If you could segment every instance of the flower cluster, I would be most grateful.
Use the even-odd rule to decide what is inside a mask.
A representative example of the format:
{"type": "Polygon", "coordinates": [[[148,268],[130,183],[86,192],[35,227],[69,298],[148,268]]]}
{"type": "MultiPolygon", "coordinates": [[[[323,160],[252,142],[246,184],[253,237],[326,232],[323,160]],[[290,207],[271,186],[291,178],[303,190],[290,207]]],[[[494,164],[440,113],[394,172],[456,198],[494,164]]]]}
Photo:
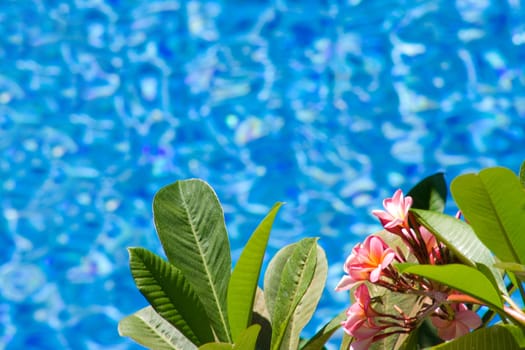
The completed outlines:
{"type": "Polygon", "coordinates": [[[413,201],[410,196],[404,196],[401,190],[397,190],[392,197],[383,201],[384,210],[376,210],[372,212],[380,221],[386,232],[368,236],[364,242],[356,245],[344,265],[344,275],[335,289],[339,291],[354,289],[354,302],[347,311],[347,319],[342,323],[344,331],[354,338],[350,349],[367,349],[371,343],[397,333],[409,333],[420,325],[427,317],[435,327],[440,338],[444,340],[451,340],[467,333],[481,325],[481,318],[465,304],[457,301],[462,299],[459,293],[446,286],[418,276],[401,274],[395,267],[395,263],[415,262],[421,264],[441,265],[455,262],[450,251],[425,227],[419,223],[410,211],[413,201]],[[386,312],[374,307],[373,299],[370,295],[369,286],[385,288],[393,292],[414,295],[422,306],[412,314],[408,314],[397,305],[393,306],[394,310],[386,312]],[[393,241],[396,235],[404,243],[392,247],[384,241],[393,241]]]}

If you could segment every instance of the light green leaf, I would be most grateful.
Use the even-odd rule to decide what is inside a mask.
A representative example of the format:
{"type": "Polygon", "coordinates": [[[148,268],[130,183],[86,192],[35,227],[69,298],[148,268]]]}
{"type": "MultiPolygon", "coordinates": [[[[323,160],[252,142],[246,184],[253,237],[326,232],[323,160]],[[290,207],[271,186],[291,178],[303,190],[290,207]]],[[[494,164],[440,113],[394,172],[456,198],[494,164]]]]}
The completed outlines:
{"type": "Polygon", "coordinates": [[[238,350],[255,350],[256,348],[257,338],[259,333],[261,329],[260,325],[255,324],[246,329],[239,334],[238,341],[234,345],[233,349],[238,350]]]}
{"type": "Polygon", "coordinates": [[[256,348],[257,339],[259,332],[261,328],[260,325],[253,325],[248,328],[244,330],[240,333],[238,337],[238,341],[236,344],[222,343],[208,343],[201,346],[198,350],[255,350],[256,348]]]}
{"type": "Polygon", "coordinates": [[[233,344],[225,343],[207,343],[198,348],[200,349],[198,350],[233,350],[234,348],[233,344]]]}
{"type": "Polygon", "coordinates": [[[525,265],[514,263],[498,262],[494,264],[494,267],[508,271],[514,273],[516,277],[517,277],[522,280],[525,280],[525,265]]]}
{"type": "Polygon", "coordinates": [[[408,273],[418,275],[444,284],[450,287],[473,297],[501,311],[503,307],[502,300],[498,290],[484,274],[476,269],[469,266],[459,264],[437,265],[397,264],[396,266],[401,273],[408,273]]]}
{"type": "Polygon", "coordinates": [[[143,248],[129,248],[131,271],[137,287],[159,314],[183,333],[189,339],[197,345],[203,344],[214,340],[213,334],[206,316],[205,310],[197,296],[180,271],[153,253],[143,248]]]}
{"type": "Polygon", "coordinates": [[[447,196],[447,185],[443,173],[438,173],[427,177],[417,184],[409,191],[407,195],[413,198],[412,208],[429,210],[439,212],[443,212],[447,196]]]}
{"type": "Polygon", "coordinates": [[[348,350],[350,346],[354,339],[354,338],[345,332],[344,334],[343,332],[343,337],[341,343],[340,350],[348,350]]]}
{"type": "Polygon", "coordinates": [[[510,262],[525,263],[525,241],[523,237],[523,229],[525,225],[525,192],[516,175],[507,168],[488,168],[476,174],[459,175],[452,183],[451,190],[454,198],[466,219],[470,224],[479,238],[501,261],[510,262]]]}
{"type": "Polygon", "coordinates": [[[279,251],[269,265],[265,277],[265,298],[267,306],[271,316],[272,329],[271,350],[280,349],[282,343],[289,323],[297,306],[306,292],[313,278],[316,266],[317,254],[317,239],[313,238],[306,238],[290,246],[288,246],[279,251]]]}
{"type": "Polygon", "coordinates": [[[491,267],[495,264],[495,260],[489,249],[482,243],[472,229],[472,227],[463,221],[459,220],[454,217],[440,213],[429,211],[416,209],[412,209],[411,211],[419,223],[423,225],[450,249],[460,261],[475,268],[477,262],[488,266],[499,288],[502,292],[506,293],[506,289],[504,283],[501,273],[496,269],[491,267]]]}
{"type": "Polygon", "coordinates": [[[250,324],[252,316],[253,304],[264,256],[274,219],[282,203],[277,202],[255,230],[245,247],[233,271],[229,285],[227,298],[228,304],[228,311],[231,333],[235,343],[239,335],[250,324]]]}
{"type": "MultiPolygon", "coordinates": [[[[375,301],[373,304],[374,309],[381,313],[387,314],[391,314],[394,312],[393,305],[395,305],[401,309],[409,318],[414,316],[423,308],[423,298],[414,294],[399,293],[388,290],[380,286],[369,283],[368,285],[370,294],[375,301]]],[[[383,350],[398,349],[405,342],[408,337],[408,334],[399,334],[397,333],[379,340],[375,342],[370,346],[370,350],[383,350]]]]}
{"type": "Polygon", "coordinates": [[[506,325],[497,325],[489,328],[482,328],[452,341],[441,344],[432,348],[432,350],[463,350],[467,349],[486,350],[492,350],[496,349],[501,350],[517,350],[521,348],[515,336],[514,330],[510,330],[517,327],[506,325]]]}
{"type": "Polygon", "coordinates": [[[207,314],[218,340],[231,343],[227,313],[227,290],[230,278],[231,260],[229,244],[222,209],[216,195],[211,187],[201,180],[184,180],[162,188],[155,196],[153,205],[155,225],[160,239],[169,261],[175,266],[180,269],[206,308],[207,314]]]}
{"type": "Polygon", "coordinates": [[[522,164],[521,162],[520,173],[520,177],[521,187],[522,185],[524,189],[525,187],[525,162],[523,162],[522,164]]]}
{"type": "Polygon", "coordinates": [[[323,327],[310,339],[299,349],[304,350],[322,350],[326,343],[335,332],[341,327],[341,323],[347,318],[346,314],[346,310],[344,310],[334,318],[330,321],[323,327]]]}
{"type": "Polygon", "coordinates": [[[147,307],[140,310],[134,314],[126,317],[119,322],[118,331],[120,335],[130,337],[138,343],[152,350],[197,350],[197,347],[179,331],[155,312],[152,307],[147,307]]]}
{"type": "Polygon", "coordinates": [[[312,317],[315,311],[322,294],[326,282],[328,266],[325,253],[321,247],[317,245],[317,258],[313,277],[309,285],[299,303],[294,311],[286,329],[281,346],[282,349],[297,349],[298,347],[301,332],[312,317]]]}

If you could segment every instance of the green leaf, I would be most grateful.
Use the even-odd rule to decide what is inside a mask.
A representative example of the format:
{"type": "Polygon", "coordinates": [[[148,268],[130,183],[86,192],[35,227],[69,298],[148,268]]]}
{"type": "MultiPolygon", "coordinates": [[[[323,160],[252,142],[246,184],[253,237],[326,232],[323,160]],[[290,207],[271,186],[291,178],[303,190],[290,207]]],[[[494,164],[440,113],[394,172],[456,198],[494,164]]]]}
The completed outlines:
{"type": "Polygon", "coordinates": [[[521,162],[520,173],[520,179],[521,187],[522,185],[524,189],[525,187],[525,162],[523,162],[522,164],[521,162]]]}
{"type": "Polygon", "coordinates": [[[343,337],[341,343],[340,350],[348,350],[350,346],[350,345],[353,341],[355,339],[345,332],[344,334],[343,332],[343,337]]]}
{"type": "Polygon", "coordinates": [[[455,200],[466,219],[470,224],[479,238],[501,261],[510,262],[525,263],[525,241],[523,237],[523,229],[525,225],[525,192],[516,175],[507,168],[488,168],[476,174],[470,174],[459,176],[452,182],[451,189],[455,200]]]}
{"type": "Polygon", "coordinates": [[[256,348],[257,339],[259,332],[261,328],[259,325],[253,325],[248,328],[242,331],[239,335],[237,344],[221,343],[208,343],[201,346],[198,350],[255,350],[256,348]]]}
{"type": "Polygon", "coordinates": [[[282,204],[277,202],[255,230],[245,247],[233,271],[229,285],[227,298],[228,304],[228,311],[231,333],[235,343],[240,333],[250,324],[252,316],[253,304],[254,300],[262,264],[270,233],[275,217],[282,204]]]}
{"type": "Polygon", "coordinates": [[[514,273],[516,277],[517,277],[522,280],[525,280],[525,265],[514,263],[498,262],[493,265],[497,268],[514,273]]]}
{"type": "Polygon", "coordinates": [[[317,254],[317,239],[313,238],[306,238],[290,246],[288,246],[279,251],[269,265],[265,277],[265,298],[267,306],[271,316],[272,329],[271,350],[280,349],[282,343],[289,323],[297,306],[306,292],[313,278],[316,266],[317,254]]]}
{"type": "Polygon", "coordinates": [[[297,349],[299,344],[300,336],[302,330],[310,320],[314,313],[323,291],[326,282],[328,266],[325,253],[321,247],[317,245],[317,255],[315,268],[313,277],[309,285],[299,303],[294,311],[286,329],[281,346],[282,349],[297,349]]]}
{"type": "MultiPolygon", "coordinates": [[[[368,285],[370,294],[375,301],[373,305],[374,309],[381,313],[388,314],[392,314],[394,305],[398,306],[409,318],[414,316],[423,308],[423,298],[413,294],[399,293],[388,290],[383,287],[369,283],[368,285]]],[[[408,337],[408,334],[394,334],[377,341],[373,343],[370,347],[371,350],[383,350],[398,349],[405,342],[408,337]]]]}
{"type": "Polygon", "coordinates": [[[230,350],[234,349],[234,348],[233,344],[225,343],[207,343],[198,348],[200,349],[198,350],[230,350]]]}
{"type": "Polygon", "coordinates": [[[299,349],[304,350],[321,350],[333,334],[341,327],[341,323],[347,318],[346,314],[346,310],[344,310],[334,318],[330,321],[323,327],[310,339],[299,349]]]}
{"type": "Polygon", "coordinates": [[[396,266],[401,273],[408,273],[418,275],[444,284],[450,287],[473,297],[501,311],[503,307],[503,303],[498,290],[484,274],[476,269],[469,266],[459,264],[437,265],[397,264],[396,266]]]}
{"type": "Polygon", "coordinates": [[[138,343],[152,350],[197,350],[197,347],[179,331],[155,312],[152,307],[147,307],[140,310],[134,314],[126,317],[119,322],[118,331],[120,335],[130,337],[138,343]]]}
{"type": "Polygon", "coordinates": [[[458,259],[464,263],[473,267],[478,263],[488,266],[499,288],[503,292],[507,292],[500,272],[496,269],[491,267],[495,264],[495,260],[489,249],[483,244],[473,231],[471,226],[464,222],[448,215],[431,211],[412,209],[411,211],[419,223],[423,225],[452,251],[458,259]]]}
{"type": "Polygon", "coordinates": [[[234,345],[233,349],[238,350],[255,350],[256,348],[257,338],[259,333],[261,329],[261,326],[256,324],[251,326],[243,331],[239,334],[238,341],[234,345]]]}
{"type": "Polygon", "coordinates": [[[447,196],[447,185],[443,173],[438,173],[427,177],[420,182],[413,188],[409,191],[407,195],[413,198],[412,208],[430,210],[439,212],[443,212],[447,196]]]}
{"type": "Polygon", "coordinates": [[[227,313],[227,290],[230,278],[231,260],[229,244],[222,209],[216,195],[211,187],[201,180],[186,180],[174,183],[163,188],[155,195],[153,204],[155,225],[160,239],[169,261],[175,266],[180,269],[206,308],[206,312],[211,323],[218,340],[231,343],[227,313]]]}
{"type": "Polygon", "coordinates": [[[496,349],[501,350],[517,350],[521,348],[515,336],[514,330],[510,329],[515,327],[507,325],[497,325],[489,328],[482,328],[452,341],[441,344],[432,348],[434,350],[463,350],[467,349],[486,350],[492,350],[496,349]]]}
{"type": "Polygon", "coordinates": [[[204,308],[193,290],[179,270],[151,252],[142,248],[129,248],[131,271],[137,287],[153,307],[160,315],[183,333],[189,339],[197,345],[215,340],[206,316],[204,308]]]}

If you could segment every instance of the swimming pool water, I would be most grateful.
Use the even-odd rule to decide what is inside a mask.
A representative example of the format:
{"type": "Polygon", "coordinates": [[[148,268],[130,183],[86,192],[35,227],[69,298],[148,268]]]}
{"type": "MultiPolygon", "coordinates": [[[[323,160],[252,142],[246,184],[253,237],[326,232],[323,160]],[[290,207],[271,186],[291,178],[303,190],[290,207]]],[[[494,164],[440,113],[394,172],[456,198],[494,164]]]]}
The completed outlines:
{"type": "Polygon", "coordinates": [[[319,236],[330,263],[329,281],[318,312],[306,331],[311,332],[346,306],[347,294],[332,292],[342,273],[342,261],[356,242],[380,227],[369,213],[398,187],[407,190],[423,177],[444,170],[448,180],[461,173],[497,164],[517,170],[525,155],[525,74],[525,5],[519,0],[498,1],[478,0],[405,1],[401,0],[234,1],[7,0],[0,4],[0,299],[0,349],[140,349],[129,340],[117,336],[117,320],[145,305],[128,272],[126,247],[140,245],[161,253],[151,217],[151,200],[158,188],[182,178],[202,177],[214,187],[223,204],[235,259],[250,233],[275,201],[285,201],[272,233],[270,253],[304,236],[319,236]]]}

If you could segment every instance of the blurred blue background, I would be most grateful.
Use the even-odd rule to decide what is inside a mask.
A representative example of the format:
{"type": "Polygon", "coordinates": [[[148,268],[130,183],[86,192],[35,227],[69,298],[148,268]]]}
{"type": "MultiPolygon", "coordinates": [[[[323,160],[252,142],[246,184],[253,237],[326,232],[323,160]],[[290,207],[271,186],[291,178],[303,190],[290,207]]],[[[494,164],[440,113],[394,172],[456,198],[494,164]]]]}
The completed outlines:
{"type": "Polygon", "coordinates": [[[140,349],[128,339],[120,338],[115,330],[119,319],[146,305],[129,275],[126,246],[143,246],[160,253],[160,246],[152,224],[151,201],[156,190],[179,179],[200,177],[212,184],[224,206],[234,259],[261,218],[277,200],[288,202],[279,214],[270,244],[270,253],[304,236],[319,236],[330,263],[329,281],[319,309],[307,331],[308,335],[347,305],[347,294],[332,292],[342,273],[342,263],[353,245],[380,227],[369,213],[397,188],[407,190],[423,177],[442,170],[449,181],[460,173],[500,164],[517,171],[524,157],[525,135],[525,3],[520,0],[462,0],[422,1],[388,0],[250,1],[2,0],[0,9],[0,349],[140,349]]]}

